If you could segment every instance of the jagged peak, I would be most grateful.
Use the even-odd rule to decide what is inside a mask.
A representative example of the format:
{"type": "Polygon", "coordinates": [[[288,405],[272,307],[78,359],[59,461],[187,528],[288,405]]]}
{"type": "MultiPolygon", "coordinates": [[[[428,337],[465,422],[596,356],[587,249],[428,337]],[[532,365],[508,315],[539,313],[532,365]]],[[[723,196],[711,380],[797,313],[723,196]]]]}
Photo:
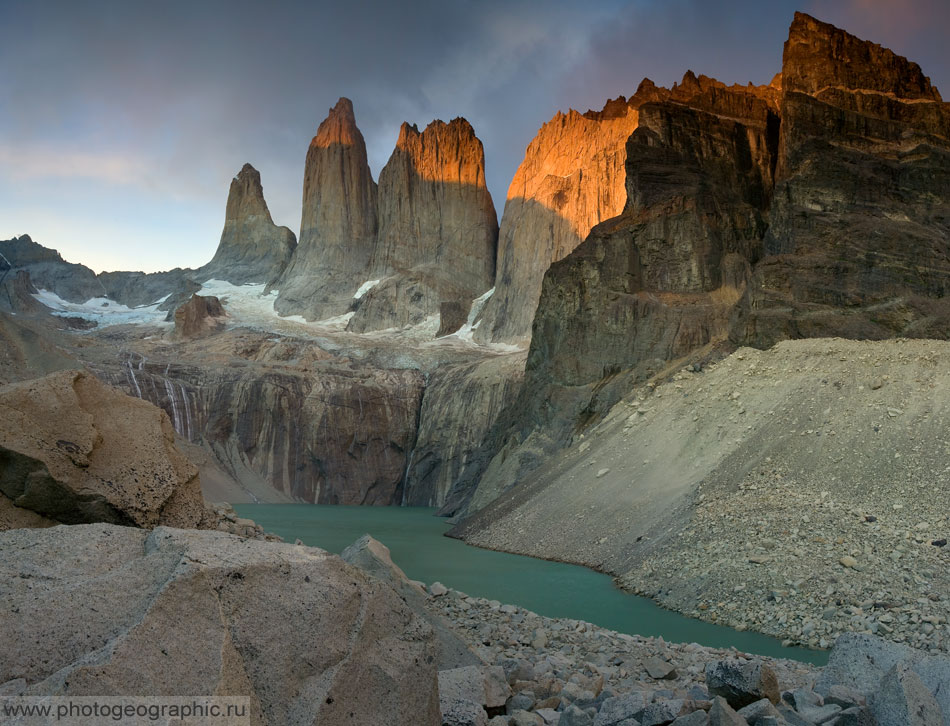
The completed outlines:
{"type": "Polygon", "coordinates": [[[245,163],[239,172],[235,177],[235,179],[241,178],[250,175],[255,175],[260,176],[258,170],[249,163],[245,163]]]}
{"type": "Polygon", "coordinates": [[[320,125],[311,145],[323,148],[338,144],[348,146],[365,146],[362,135],[357,126],[352,101],[345,97],[341,97],[334,107],[330,109],[327,116],[320,125]]]}
{"type": "Polygon", "coordinates": [[[421,133],[416,124],[404,121],[400,127],[396,148],[405,148],[411,138],[418,138],[424,142],[431,137],[440,138],[454,133],[460,138],[468,137],[478,140],[473,127],[464,117],[458,116],[447,123],[440,119],[432,120],[421,133]]]}
{"type": "Polygon", "coordinates": [[[226,219],[236,219],[252,215],[263,215],[267,220],[271,220],[270,214],[264,198],[260,172],[249,163],[245,163],[238,174],[233,178],[230,186],[226,210],[226,219]]]}
{"type": "Polygon", "coordinates": [[[593,120],[602,120],[626,116],[629,111],[630,105],[626,97],[621,95],[616,98],[608,100],[600,111],[589,110],[583,114],[584,117],[593,120]]]}
{"type": "Polygon", "coordinates": [[[824,22],[804,13],[796,12],[790,28],[783,55],[783,85],[786,91],[814,94],[831,87],[877,92],[905,99],[941,101],[940,93],[923,73],[919,65],[874,42],[863,40],[829,23],[824,22]]]}

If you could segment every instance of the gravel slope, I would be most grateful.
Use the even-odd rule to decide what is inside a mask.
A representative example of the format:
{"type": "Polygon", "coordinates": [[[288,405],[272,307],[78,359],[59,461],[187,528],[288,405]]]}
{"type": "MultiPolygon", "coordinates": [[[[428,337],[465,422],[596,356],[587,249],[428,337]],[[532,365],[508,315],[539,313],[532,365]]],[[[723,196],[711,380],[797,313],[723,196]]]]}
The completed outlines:
{"type": "Polygon", "coordinates": [[[622,585],[676,610],[724,624],[750,628],[813,646],[829,645],[839,632],[865,630],[919,647],[946,650],[950,645],[950,551],[939,544],[950,532],[950,343],[927,340],[874,342],[816,339],[784,342],[767,351],[744,349],[698,372],[689,368],[640,388],[564,452],[471,521],[461,532],[473,544],[590,565],[621,576],[622,585]]]}

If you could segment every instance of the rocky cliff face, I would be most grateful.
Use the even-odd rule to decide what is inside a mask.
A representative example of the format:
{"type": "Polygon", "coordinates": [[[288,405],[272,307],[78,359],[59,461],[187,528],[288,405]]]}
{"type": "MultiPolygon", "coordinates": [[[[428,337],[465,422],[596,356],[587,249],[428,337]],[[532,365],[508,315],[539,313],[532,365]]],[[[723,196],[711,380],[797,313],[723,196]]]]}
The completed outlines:
{"type": "Polygon", "coordinates": [[[458,118],[448,123],[434,121],[421,132],[413,125],[403,124],[392,156],[380,174],[378,202],[379,229],[372,261],[372,277],[383,281],[364,296],[348,329],[358,332],[417,323],[438,312],[443,301],[463,301],[467,303],[491,287],[494,276],[495,250],[498,228],[494,207],[485,183],[485,166],[483,146],[468,121],[458,118]]]}
{"type": "Polygon", "coordinates": [[[177,433],[189,441],[206,443],[236,481],[252,477],[299,501],[329,504],[387,505],[401,502],[408,453],[416,440],[418,411],[423,385],[422,375],[415,371],[394,371],[347,364],[300,340],[268,341],[267,336],[244,331],[213,342],[213,348],[201,355],[179,352],[187,361],[148,360],[132,355],[123,367],[96,365],[99,377],[165,409],[177,433]]]}
{"type": "MultiPolygon", "coordinates": [[[[528,343],[545,273],[550,265],[572,252],[597,224],[621,214],[627,201],[626,141],[640,123],[639,109],[646,103],[667,102],[724,108],[732,94],[746,95],[748,88],[728,87],[710,78],[688,72],[672,89],[660,88],[645,78],[633,96],[609,100],[601,111],[557,113],[534,137],[510,186],[499,235],[498,267],[493,295],[486,305],[475,338],[480,341],[528,343]]],[[[760,94],[776,99],[777,90],[759,89],[760,94]]]]}
{"type": "Polygon", "coordinates": [[[225,222],[218,248],[212,260],[196,272],[196,278],[200,281],[214,278],[228,281],[234,284],[259,283],[272,283],[279,277],[290,260],[296,245],[296,238],[291,230],[274,224],[265,200],[259,172],[251,164],[246,164],[232,181],[227,202],[225,222]]]}
{"type": "Polygon", "coordinates": [[[342,97],[320,126],[309,147],[304,172],[303,205],[299,243],[290,264],[277,284],[279,295],[275,307],[282,314],[301,314],[311,321],[346,312],[358,287],[366,280],[377,232],[376,201],[377,190],[368,165],[365,142],[356,124],[352,101],[342,97]]]}
{"type": "Polygon", "coordinates": [[[896,336],[945,338],[950,311],[946,297],[950,289],[950,108],[916,65],[877,45],[859,40],[836,28],[799,13],[794,20],[784,54],[781,141],[775,189],[761,261],[756,267],[731,329],[733,341],[764,347],[784,338],[830,336],[878,339],[896,336]]]}
{"type": "Polygon", "coordinates": [[[786,46],[782,76],[769,87],[730,87],[690,74],[669,96],[640,106],[638,127],[627,143],[627,205],[620,216],[595,228],[585,242],[546,273],[533,331],[522,397],[504,418],[510,429],[496,441],[501,450],[480,484],[483,503],[542,460],[545,452],[597,418],[631,383],[660,370],[669,362],[738,343],[765,346],[783,338],[826,336],[877,338],[900,336],[945,336],[950,315],[946,299],[950,277],[950,201],[948,109],[915,64],[804,15],[796,14],[786,46]]]}
{"type": "Polygon", "coordinates": [[[593,226],[620,213],[626,200],[624,185],[625,142],[638,123],[638,109],[622,98],[608,104],[603,113],[559,113],[542,127],[527,149],[526,154],[509,187],[499,235],[495,292],[486,305],[475,337],[482,342],[497,341],[527,342],[543,276],[550,264],[571,252],[587,235],[593,226]]]}
{"type": "Polygon", "coordinates": [[[507,403],[514,399],[521,384],[524,361],[523,354],[495,357],[476,363],[443,366],[430,374],[421,404],[418,436],[407,465],[405,503],[411,506],[443,506],[455,483],[465,478],[467,471],[477,459],[483,442],[507,403]]]}

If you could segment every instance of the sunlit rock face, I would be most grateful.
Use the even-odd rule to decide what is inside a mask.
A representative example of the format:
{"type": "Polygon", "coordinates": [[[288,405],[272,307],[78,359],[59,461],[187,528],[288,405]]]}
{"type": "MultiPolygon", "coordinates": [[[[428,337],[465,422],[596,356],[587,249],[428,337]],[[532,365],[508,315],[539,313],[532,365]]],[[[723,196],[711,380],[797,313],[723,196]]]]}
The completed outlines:
{"type": "Polygon", "coordinates": [[[342,97],[321,124],[309,147],[304,172],[303,202],[299,244],[289,265],[277,284],[279,294],[275,307],[282,314],[301,314],[312,321],[345,312],[359,286],[366,278],[376,238],[376,186],[368,166],[365,142],[356,124],[352,102],[342,97]]]}
{"type": "Polygon", "coordinates": [[[296,246],[296,238],[291,230],[274,224],[264,197],[260,174],[252,165],[246,164],[232,181],[227,202],[225,222],[218,248],[212,260],[195,273],[196,280],[219,279],[235,284],[256,283],[271,283],[277,279],[289,262],[296,246]]]}
{"type": "Polygon", "coordinates": [[[483,145],[466,119],[457,118],[448,123],[433,121],[421,133],[415,125],[402,124],[395,150],[380,175],[378,199],[379,228],[372,263],[372,278],[383,280],[362,299],[348,329],[357,332],[416,324],[438,313],[442,302],[464,302],[465,306],[492,286],[498,225],[493,203],[485,182],[485,165],[483,145]]]}
{"type": "Polygon", "coordinates": [[[482,503],[542,461],[546,452],[599,416],[632,383],[676,360],[739,344],[766,346],[785,338],[837,336],[851,338],[946,337],[950,316],[950,111],[916,64],[805,15],[796,14],[785,49],[782,73],[767,87],[731,86],[689,74],[668,96],[640,105],[638,126],[627,143],[626,181],[627,203],[622,214],[594,228],[586,240],[545,274],[533,330],[521,397],[501,419],[510,428],[495,444],[501,450],[482,478],[482,503]]]}
{"type": "Polygon", "coordinates": [[[509,188],[499,236],[498,259],[494,294],[487,304],[475,336],[480,341],[527,343],[541,290],[542,279],[549,266],[574,250],[596,225],[621,213],[627,200],[626,179],[626,141],[639,124],[639,108],[646,103],[670,99],[682,103],[703,94],[718,95],[726,86],[705,76],[697,77],[690,72],[672,89],[657,87],[648,79],[643,80],[634,96],[609,100],[601,111],[559,113],[543,126],[530,144],[509,188]]]}
{"type": "Polygon", "coordinates": [[[543,126],[528,146],[525,156],[509,187],[499,234],[497,271],[494,294],[486,305],[475,337],[481,341],[526,341],[540,292],[541,281],[548,266],[573,250],[596,224],[619,213],[625,202],[624,177],[625,141],[638,124],[638,111],[620,98],[618,104],[608,104],[603,113],[559,113],[543,126]]]}

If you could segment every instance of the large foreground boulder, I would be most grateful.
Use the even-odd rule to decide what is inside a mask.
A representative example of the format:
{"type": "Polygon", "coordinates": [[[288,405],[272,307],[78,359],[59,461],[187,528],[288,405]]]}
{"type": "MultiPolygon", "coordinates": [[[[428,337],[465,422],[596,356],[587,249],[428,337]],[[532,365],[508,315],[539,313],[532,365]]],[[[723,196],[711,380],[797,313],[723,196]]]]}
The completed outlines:
{"type": "Polygon", "coordinates": [[[174,431],[166,413],[148,402],[130,397],[83,371],[68,370],[37,379],[0,387],[0,498],[6,498],[1,526],[32,526],[35,515],[66,524],[101,522],[150,528],[159,525],[189,528],[212,525],[201,494],[198,471],[174,445],[174,431]],[[33,514],[23,514],[19,525],[12,505],[33,514]]]}
{"type": "Polygon", "coordinates": [[[439,724],[439,706],[431,629],[389,588],[322,550],[294,545],[257,542],[218,532],[186,531],[160,527],[152,531],[101,524],[37,530],[23,529],[0,533],[0,600],[0,631],[5,635],[0,655],[0,684],[24,678],[20,695],[191,695],[250,696],[253,724],[318,724],[322,726],[418,726],[439,724]]]}
{"type": "Polygon", "coordinates": [[[388,547],[367,534],[343,550],[341,557],[346,561],[393,588],[416,614],[428,622],[436,636],[436,660],[439,671],[467,666],[481,666],[485,663],[454,630],[446,620],[426,607],[427,594],[422,587],[411,581],[392,559],[388,547]]]}
{"type": "Polygon", "coordinates": [[[921,719],[912,723],[929,723],[936,707],[941,712],[945,723],[950,723],[950,657],[943,655],[931,655],[919,650],[867,634],[852,633],[839,636],[831,652],[828,663],[815,685],[815,691],[827,697],[835,687],[843,686],[867,697],[872,711],[880,723],[908,723],[901,714],[917,712],[921,719]]]}

